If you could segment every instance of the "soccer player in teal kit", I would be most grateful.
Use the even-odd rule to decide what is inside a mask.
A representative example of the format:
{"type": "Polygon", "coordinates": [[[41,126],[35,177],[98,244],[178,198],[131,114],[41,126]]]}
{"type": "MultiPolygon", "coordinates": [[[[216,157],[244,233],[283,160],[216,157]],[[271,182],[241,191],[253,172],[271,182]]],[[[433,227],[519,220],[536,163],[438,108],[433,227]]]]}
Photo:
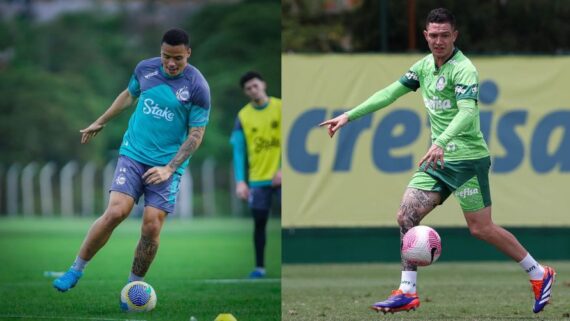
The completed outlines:
{"type": "MultiPolygon", "coordinates": [[[[511,233],[494,223],[491,218],[491,202],[488,175],[490,164],[489,152],[480,130],[478,102],[478,73],[472,62],[453,46],[458,34],[455,25],[455,18],[450,11],[440,8],[431,11],[427,18],[424,36],[432,53],[414,64],[406,74],[397,81],[376,93],[357,107],[333,119],[323,122],[320,126],[327,126],[330,136],[347,123],[389,105],[403,95],[420,88],[431,126],[432,144],[428,151],[419,162],[419,167],[409,183],[396,216],[400,227],[401,237],[411,228],[419,224],[424,217],[453,193],[459,202],[472,235],[489,243],[514,260],[528,273],[535,297],[533,312],[539,313],[550,300],[555,271],[551,267],[539,265],[511,233]]],[[[374,303],[371,308],[384,313],[389,312],[407,311],[418,308],[420,303],[416,290],[417,267],[403,260],[400,288],[393,291],[387,300],[374,303]]]]}
{"type": "Polygon", "coordinates": [[[85,266],[105,244],[114,230],[129,214],[135,203],[143,194],[145,203],[140,239],[136,249],[129,281],[143,280],[157,252],[160,232],[167,214],[173,212],[180,179],[192,155],[200,146],[209,117],[210,109],[210,93],[208,84],[198,69],[187,63],[191,50],[187,33],[180,29],[171,29],[164,34],[161,43],[161,56],[142,61],[136,67],[126,90],[122,91],[109,108],[93,123],[82,131],[81,143],[86,143],[100,132],[108,122],[138,99],[138,103],[131,117],[120,148],[120,154],[110,192],[109,204],[103,215],[94,222],[88,232],[73,264],[67,272],[52,283],[57,290],[64,292],[75,286],[83,274],[85,266]]]}

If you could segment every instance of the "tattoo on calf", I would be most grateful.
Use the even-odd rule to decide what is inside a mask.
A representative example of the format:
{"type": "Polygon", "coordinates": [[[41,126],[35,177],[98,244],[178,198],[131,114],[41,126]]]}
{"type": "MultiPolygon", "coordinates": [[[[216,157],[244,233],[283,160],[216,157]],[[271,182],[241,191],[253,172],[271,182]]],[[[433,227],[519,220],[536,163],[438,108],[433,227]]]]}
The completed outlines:
{"type": "Polygon", "coordinates": [[[135,275],[143,277],[145,276],[157,252],[158,247],[158,243],[149,237],[141,236],[135,252],[135,255],[132,267],[132,271],[135,275]]]}
{"type": "MultiPolygon", "coordinates": [[[[428,192],[416,189],[408,189],[400,206],[400,213],[401,217],[400,222],[400,241],[401,249],[403,246],[403,237],[406,232],[413,227],[418,225],[425,214],[437,206],[436,202],[428,193],[428,192]]],[[[401,262],[404,271],[417,271],[417,266],[410,264],[402,259],[401,262]]]]}

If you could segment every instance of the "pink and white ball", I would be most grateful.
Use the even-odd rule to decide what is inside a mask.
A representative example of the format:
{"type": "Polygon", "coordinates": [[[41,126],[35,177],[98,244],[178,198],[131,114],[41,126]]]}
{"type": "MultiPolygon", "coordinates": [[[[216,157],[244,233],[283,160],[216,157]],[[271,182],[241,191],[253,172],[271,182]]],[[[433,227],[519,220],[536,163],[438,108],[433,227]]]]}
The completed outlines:
{"type": "Polygon", "coordinates": [[[441,254],[441,239],[437,232],[432,228],[427,226],[423,226],[416,226],[409,230],[403,237],[402,254],[402,258],[409,263],[418,266],[426,266],[436,262],[441,254]]]}

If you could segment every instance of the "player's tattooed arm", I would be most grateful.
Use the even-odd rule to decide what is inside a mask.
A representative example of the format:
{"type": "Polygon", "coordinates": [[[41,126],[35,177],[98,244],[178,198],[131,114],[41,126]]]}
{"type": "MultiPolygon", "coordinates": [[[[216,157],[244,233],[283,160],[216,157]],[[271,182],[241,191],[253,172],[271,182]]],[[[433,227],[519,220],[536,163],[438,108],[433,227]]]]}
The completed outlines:
{"type": "Polygon", "coordinates": [[[171,168],[173,172],[197,150],[201,143],[205,132],[205,127],[192,127],[188,136],[186,140],[182,145],[173,159],[169,163],[167,166],[171,168]]]}
{"type": "Polygon", "coordinates": [[[158,242],[149,237],[141,236],[135,252],[135,255],[132,267],[132,272],[136,275],[141,277],[145,276],[157,252],[158,246],[158,242]]]}
{"type": "Polygon", "coordinates": [[[185,142],[182,144],[174,158],[165,166],[156,166],[151,168],[144,173],[142,177],[147,184],[158,184],[167,181],[183,162],[187,160],[197,149],[201,144],[205,129],[205,127],[193,127],[189,129],[189,134],[185,142]]]}
{"type": "MultiPolygon", "coordinates": [[[[401,247],[403,246],[402,242],[404,235],[407,231],[420,223],[421,219],[437,206],[439,198],[438,193],[428,192],[412,188],[406,189],[406,191],[398,213],[398,222],[400,226],[400,235],[401,247]]],[[[417,267],[408,263],[404,260],[402,260],[403,271],[416,271],[417,267]]]]}

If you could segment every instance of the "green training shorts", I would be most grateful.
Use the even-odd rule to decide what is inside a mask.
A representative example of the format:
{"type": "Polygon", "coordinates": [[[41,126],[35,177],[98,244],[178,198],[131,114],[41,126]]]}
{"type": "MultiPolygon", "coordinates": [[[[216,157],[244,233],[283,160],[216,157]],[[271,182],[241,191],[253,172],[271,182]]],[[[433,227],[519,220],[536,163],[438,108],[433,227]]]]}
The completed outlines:
{"type": "Polygon", "coordinates": [[[490,167],[490,157],[485,157],[480,159],[471,160],[451,161],[445,162],[443,170],[438,166],[437,170],[433,170],[431,167],[425,172],[423,164],[413,176],[407,187],[428,191],[437,192],[441,195],[442,203],[453,193],[458,200],[464,212],[471,212],[479,210],[491,205],[490,189],[488,175],[490,167]]]}

